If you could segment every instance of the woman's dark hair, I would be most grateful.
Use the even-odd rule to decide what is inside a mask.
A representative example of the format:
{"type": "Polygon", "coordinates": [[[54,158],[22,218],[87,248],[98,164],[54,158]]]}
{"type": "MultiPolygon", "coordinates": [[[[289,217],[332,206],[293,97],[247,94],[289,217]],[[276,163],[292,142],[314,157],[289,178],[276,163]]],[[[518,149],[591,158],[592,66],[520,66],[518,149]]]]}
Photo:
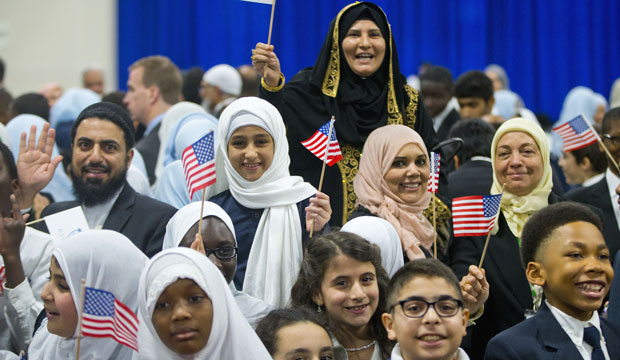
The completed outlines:
{"type": "MultiPolygon", "coordinates": [[[[337,256],[342,254],[361,262],[371,262],[375,268],[379,294],[378,306],[369,323],[371,332],[378,344],[384,357],[387,358],[391,352],[392,342],[388,339],[386,331],[382,324],[381,317],[382,313],[387,311],[386,303],[387,287],[389,278],[382,266],[379,248],[356,234],[344,232],[333,232],[311,239],[302,263],[298,278],[291,290],[291,301],[294,306],[304,306],[314,310],[317,306],[311,298],[321,291],[321,284],[330,261],[337,256]]],[[[333,330],[326,310],[317,314],[324,325],[333,330]]]]}
{"type": "Polygon", "coordinates": [[[281,328],[303,322],[309,322],[317,325],[324,329],[327,333],[327,330],[317,317],[316,313],[304,307],[299,307],[295,308],[289,308],[273,310],[258,322],[256,329],[256,333],[261,340],[272,357],[277,351],[277,333],[281,328]]]}

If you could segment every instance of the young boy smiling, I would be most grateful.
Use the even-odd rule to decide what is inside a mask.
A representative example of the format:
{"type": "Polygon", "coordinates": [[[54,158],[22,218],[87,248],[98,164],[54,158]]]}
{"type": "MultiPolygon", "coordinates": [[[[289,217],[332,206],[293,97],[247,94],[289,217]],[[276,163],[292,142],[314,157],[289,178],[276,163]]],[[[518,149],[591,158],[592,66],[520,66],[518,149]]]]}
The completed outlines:
{"type": "Polygon", "coordinates": [[[542,358],[603,360],[608,359],[620,359],[620,329],[599,317],[597,312],[609,290],[613,275],[607,246],[601,232],[602,226],[599,217],[585,206],[568,202],[563,202],[546,207],[532,216],[524,227],[521,240],[521,254],[529,283],[542,286],[546,299],[535,316],[499,334],[490,341],[486,350],[485,359],[537,359],[542,358]]]}
{"type": "Polygon", "coordinates": [[[469,360],[468,356],[459,346],[466,331],[466,327],[469,316],[469,311],[463,307],[463,299],[459,283],[452,270],[436,259],[423,259],[411,261],[395,273],[390,282],[388,296],[389,312],[382,314],[382,321],[387,331],[389,339],[398,341],[391,354],[391,360],[425,360],[429,359],[444,360],[469,360]]]}

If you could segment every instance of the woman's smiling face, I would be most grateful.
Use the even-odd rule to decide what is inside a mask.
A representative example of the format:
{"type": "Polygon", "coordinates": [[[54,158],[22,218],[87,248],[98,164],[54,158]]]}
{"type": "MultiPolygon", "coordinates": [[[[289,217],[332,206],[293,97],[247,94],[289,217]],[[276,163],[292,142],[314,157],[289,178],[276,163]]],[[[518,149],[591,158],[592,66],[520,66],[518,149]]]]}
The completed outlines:
{"type": "Polygon", "coordinates": [[[409,204],[415,203],[426,193],[428,180],[430,175],[430,171],[427,154],[416,144],[411,143],[403,146],[392,162],[391,166],[385,174],[384,179],[390,191],[401,199],[404,203],[409,204]]]}
{"type": "Polygon", "coordinates": [[[271,165],[274,155],[274,141],[270,134],[262,128],[254,125],[250,125],[241,127],[234,131],[228,142],[228,156],[231,164],[235,171],[246,180],[251,181],[255,181],[259,179],[271,165]]]}
{"type": "Polygon", "coordinates": [[[342,43],[342,47],[343,53],[348,65],[355,74],[364,77],[370,76],[376,72],[383,62],[385,56],[386,46],[386,42],[379,28],[372,20],[357,20],[347,31],[342,43]]]}

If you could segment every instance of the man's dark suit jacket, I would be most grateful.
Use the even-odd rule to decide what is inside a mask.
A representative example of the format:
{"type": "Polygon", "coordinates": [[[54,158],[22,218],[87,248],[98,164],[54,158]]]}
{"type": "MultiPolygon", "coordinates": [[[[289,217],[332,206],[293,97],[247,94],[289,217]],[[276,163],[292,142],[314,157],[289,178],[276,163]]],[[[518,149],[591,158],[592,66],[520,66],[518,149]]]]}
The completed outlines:
{"type": "Polygon", "coordinates": [[[436,138],[437,142],[440,142],[447,139],[450,130],[453,125],[461,118],[459,112],[453,109],[448,114],[442,123],[438,130],[436,134],[436,138]]]}
{"type": "MultiPolygon", "coordinates": [[[[485,305],[483,315],[476,321],[476,325],[468,328],[468,335],[464,338],[462,346],[468,353],[472,360],[482,359],[488,342],[495,335],[519,323],[525,319],[525,310],[534,308],[530,289],[521,260],[518,240],[512,233],[502,213],[501,212],[498,220],[499,228],[497,234],[491,236],[483,265],[490,288],[489,297],[485,305]]],[[[459,280],[468,273],[468,269],[471,264],[478,265],[484,246],[486,236],[454,237],[450,248],[450,265],[459,280]]],[[[549,205],[562,200],[551,192],[548,199],[549,205]]]]}
{"type": "Polygon", "coordinates": [[[608,184],[605,177],[602,180],[595,184],[588,187],[577,189],[566,194],[566,197],[570,200],[593,206],[601,210],[602,214],[601,219],[603,223],[603,235],[610,250],[612,260],[620,248],[620,232],[612,205],[611,199],[609,195],[608,184]]]}
{"type": "Polygon", "coordinates": [[[469,160],[457,169],[451,172],[448,176],[448,196],[451,202],[453,198],[465,196],[482,195],[489,195],[493,180],[493,175],[492,164],[490,161],[478,160],[469,160]]]}
{"type": "MultiPolygon", "coordinates": [[[[102,228],[119,232],[126,236],[142,251],[149,257],[151,257],[162,250],[163,239],[168,221],[176,212],[175,208],[167,204],[135,192],[126,181],[123,188],[113,206],[102,228]]],[[[81,205],[76,201],[66,201],[51,204],[44,209],[41,215],[43,217],[81,205]]],[[[43,231],[48,232],[45,222],[40,222],[38,228],[43,231]]]]}
{"type": "MultiPolygon", "coordinates": [[[[484,358],[490,360],[501,359],[525,359],[532,360],[536,359],[579,360],[583,359],[577,348],[555,318],[544,302],[537,314],[533,317],[495,336],[488,344],[484,358]]],[[[620,327],[601,318],[601,327],[610,359],[620,359],[620,327]]]]}
{"type": "Polygon", "coordinates": [[[155,173],[155,169],[158,157],[160,146],[160,141],[158,132],[161,126],[161,122],[152,129],[150,133],[141,139],[140,141],[136,143],[135,148],[139,151],[143,158],[147,172],[148,178],[151,185],[156,181],[155,173]]]}

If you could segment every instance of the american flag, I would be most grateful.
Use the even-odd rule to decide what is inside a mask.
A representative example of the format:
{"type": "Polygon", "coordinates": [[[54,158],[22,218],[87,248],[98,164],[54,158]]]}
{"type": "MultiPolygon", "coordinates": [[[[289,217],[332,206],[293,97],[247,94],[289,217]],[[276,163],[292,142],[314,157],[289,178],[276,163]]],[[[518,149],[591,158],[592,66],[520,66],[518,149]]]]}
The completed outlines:
{"type": "Polygon", "coordinates": [[[436,193],[438,189],[439,172],[440,164],[440,153],[431,152],[430,165],[430,175],[427,190],[432,193],[436,193]]]}
{"type": "Polygon", "coordinates": [[[107,291],[89,287],[85,287],[84,307],[82,321],[82,335],[86,336],[103,338],[109,337],[120,343],[138,351],[137,337],[138,331],[138,319],[135,313],[125,305],[116,299],[113,293],[107,291]]]}
{"type": "Polygon", "coordinates": [[[188,188],[190,200],[195,192],[205,188],[215,183],[216,181],[214,153],[214,132],[212,131],[193,144],[187,147],[182,154],[182,161],[188,188]]]}
{"type": "Polygon", "coordinates": [[[455,237],[466,236],[485,236],[493,228],[497,216],[501,201],[502,193],[497,195],[481,196],[470,196],[455,198],[452,202],[453,226],[455,237]]]}
{"type": "Polygon", "coordinates": [[[553,130],[559,134],[563,140],[563,151],[566,152],[572,151],[577,149],[585,147],[596,142],[598,138],[596,134],[588,124],[583,115],[579,115],[573,119],[563,124],[553,128],[553,130]]]}
{"type": "Polygon", "coordinates": [[[332,130],[329,143],[329,147],[327,144],[328,135],[332,121],[329,121],[322,126],[307,140],[300,143],[321,160],[324,160],[327,146],[328,148],[327,157],[327,163],[330,167],[339,161],[342,157],[339,145],[336,136],[334,127],[332,125],[332,130]]]}
{"type": "Polygon", "coordinates": [[[3,296],[4,290],[4,283],[6,279],[5,268],[6,267],[2,266],[0,268],[0,296],[3,296]]]}

